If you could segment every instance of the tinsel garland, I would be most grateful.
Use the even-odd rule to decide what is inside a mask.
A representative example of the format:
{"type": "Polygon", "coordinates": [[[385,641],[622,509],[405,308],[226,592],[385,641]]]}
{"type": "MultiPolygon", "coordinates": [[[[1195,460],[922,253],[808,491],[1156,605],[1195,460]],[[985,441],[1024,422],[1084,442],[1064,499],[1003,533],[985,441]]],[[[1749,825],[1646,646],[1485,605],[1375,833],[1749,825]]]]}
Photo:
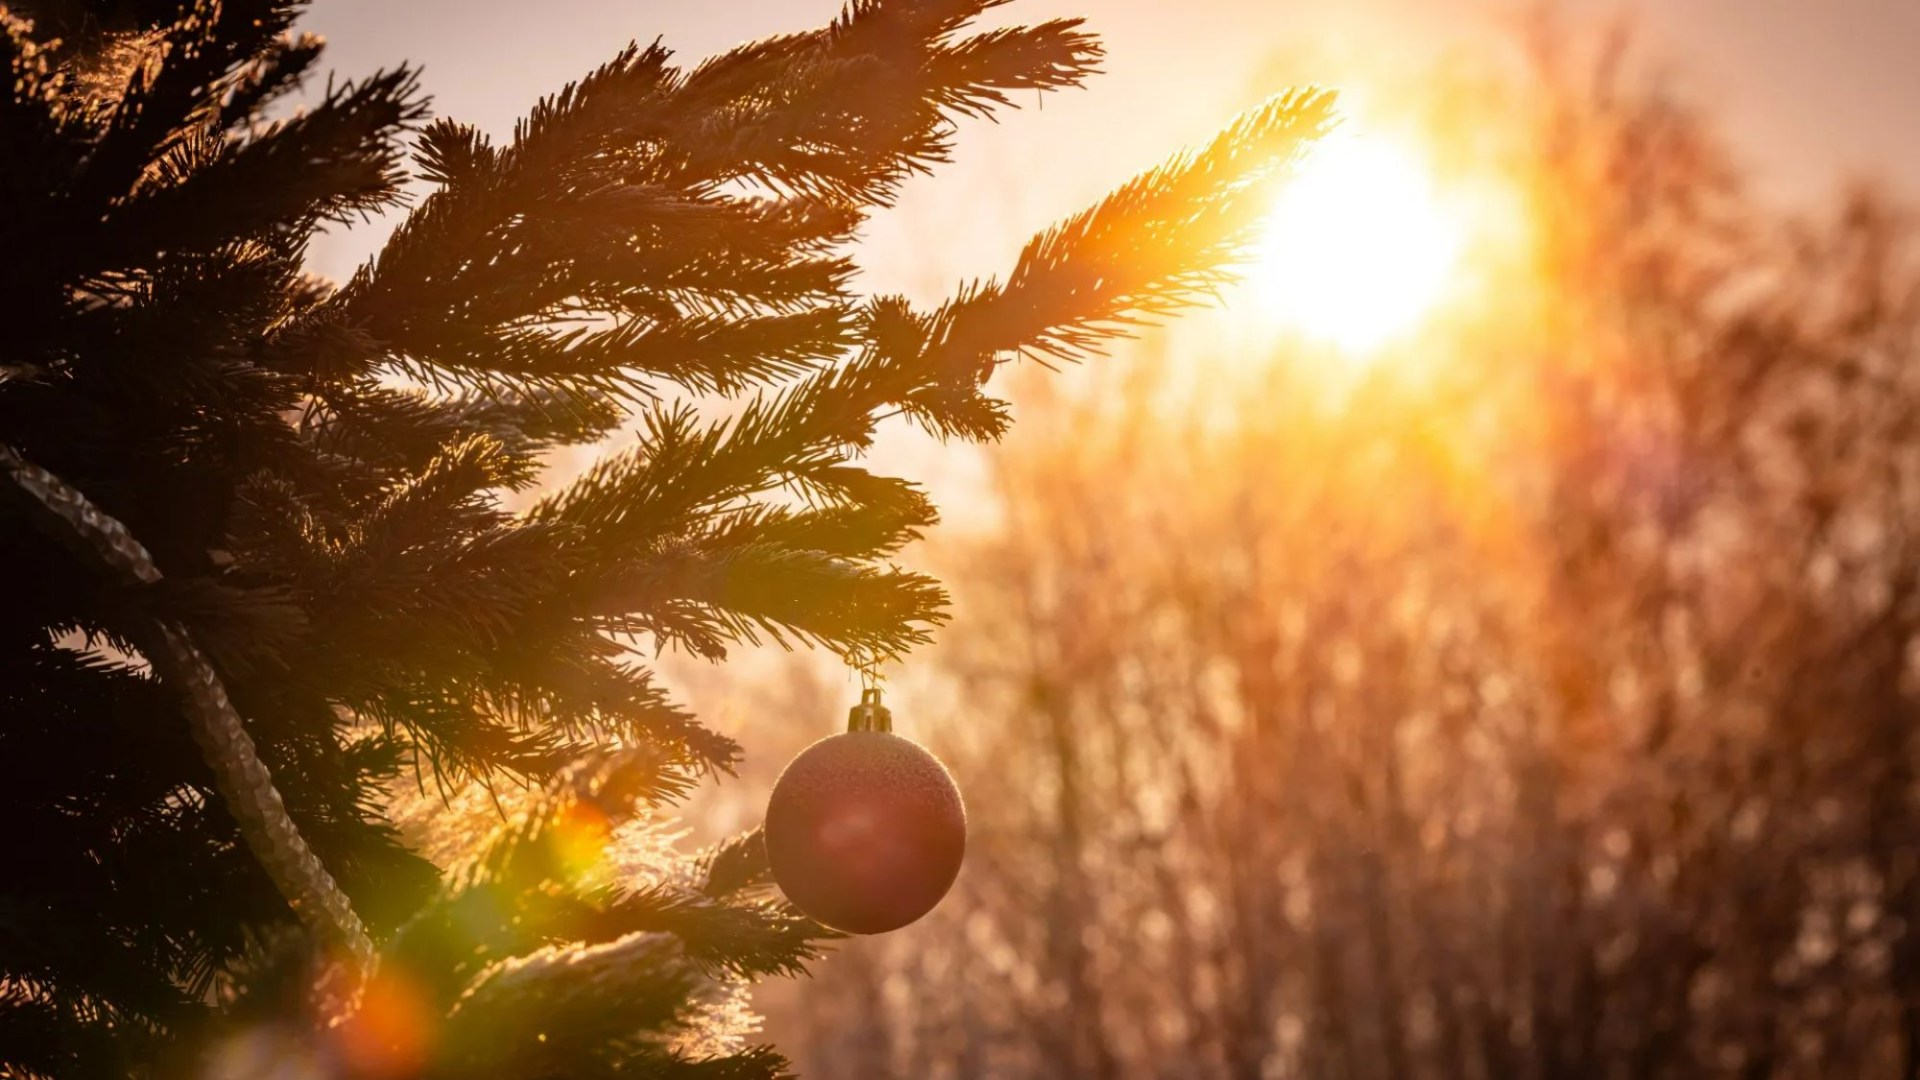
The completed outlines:
{"type": "MultiPolygon", "coordinates": [[[[250,850],[298,917],[319,939],[347,950],[365,967],[373,960],[373,944],[349,900],[299,832],[212,664],[180,624],[158,619],[154,632],[141,642],[159,676],[184,691],[185,712],[193,736],[250,850]]],[[[121,523],[51,472],[25,460],[13,449],[0,444],[0,465],[15,485],[46,511],[66,540],[77,544],[132,584],[153,585],[163,577],[148,551],[121,523]]]]}

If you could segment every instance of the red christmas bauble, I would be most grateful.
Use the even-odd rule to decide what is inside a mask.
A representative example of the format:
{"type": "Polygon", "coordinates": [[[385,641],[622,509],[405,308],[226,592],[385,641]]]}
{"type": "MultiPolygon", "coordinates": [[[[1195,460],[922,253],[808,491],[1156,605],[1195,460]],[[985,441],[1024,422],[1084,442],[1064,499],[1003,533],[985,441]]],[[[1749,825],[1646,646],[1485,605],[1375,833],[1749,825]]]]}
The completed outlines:
{"type": "Polygon", "coordinates": [[[947,892],[959,872],[965,849],[966,821],[961,794],[942,762],[918,744],[886,731],[854,730],[818,741],[793,759],[776,782],[769,801],[764,832],[772,875],[790,901],[805,914],[830,927],[853,934],[881,934],[910,924],[931,910],[947,892]]]}

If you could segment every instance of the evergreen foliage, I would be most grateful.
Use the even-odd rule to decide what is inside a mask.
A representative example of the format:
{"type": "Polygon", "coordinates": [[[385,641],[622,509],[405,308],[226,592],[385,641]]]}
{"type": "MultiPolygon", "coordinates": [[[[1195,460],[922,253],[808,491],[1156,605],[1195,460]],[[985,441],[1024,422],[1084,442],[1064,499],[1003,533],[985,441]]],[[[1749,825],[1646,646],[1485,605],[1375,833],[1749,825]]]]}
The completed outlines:
{"type": "Polygon", "coordinates": [[[751,834],[664,883],[626,887],[575,872],[567,855],[585,819],[591,838],[736,762],[741,749],[668,699],[643,657],[665,647],[719,660],[742,641],[896,653],[921,642],[943,615],[939,584],[889,561],[937,518],[923,490],[861,462],[879,424],[897,415],[944,438],[993,439],[1010,419],[984,385],[1005,358],[1069,359],[1208,294],[1249,234],[1269,180],[1327,120],[1330,101],[1313,93],[1282,97],[1032,241],[1006,277],[969,283],[933,311],[852,290],[857,229],[909,179],[948,160],[955,122],[990,115],[1024,93],[1079,85],[1101,53],[1076,19],[974,33],[966,24],[1003,0],[854,0],[830,27],[756,42],[686,68],[659,46],[634,47],[533,108],[505,142],[429,112],[412,68],[333,83],[296,112],[283,104],[315,68],[321,42],[294,31],[296,0],[48,0],[0,6],[0,288],[8,331],[0,359],[0,446],[82,493],[150,551],[159,580],[130,581],[56,529],[21,491],[0,491],[0,555],[9,577],[0,623],[0,866],[0,1072],[69,1077],[195,1072],[235,1031],[298,1030],[281,1050],[339,1074],[769,1076],[784,1066],[771,1050],[702,1046],[697,1030],[720,985],[800,969],[825,934],[777,899],[751,834]],[[319,958],[252,854],[183,718],[183,694],[148,647],[155,626],[182,627],[217,673],[306,842],[364,917],[382,953],[371,984],[343,1005],[313,991],[319,958]],[[437,868],[401,843],[382,806],[393,783],[454,788],[501,778],[545,791],[466,867],[437,868]],[[431,184],[373,259],[337,288],[301,268],[313,231],[401,205],[408,161],[431,184]],[[637,418],[639,440],[520,514],[500,497],[538,484],[545,453],[602,439],[637,418]],[[411,1009],[427,1037],[377,1029],[411,1009]]]}

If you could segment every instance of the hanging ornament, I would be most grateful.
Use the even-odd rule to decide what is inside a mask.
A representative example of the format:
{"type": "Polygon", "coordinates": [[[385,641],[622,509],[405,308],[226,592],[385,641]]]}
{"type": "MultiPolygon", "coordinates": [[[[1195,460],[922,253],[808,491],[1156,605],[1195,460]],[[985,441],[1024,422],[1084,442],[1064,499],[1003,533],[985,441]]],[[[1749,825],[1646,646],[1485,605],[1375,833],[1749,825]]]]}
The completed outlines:
{"type": "Polygon", "coordinates": [[[943,764],[923,746],[891,732],[891,716],[876,686],[869,686],[850,713],[848,731],[816,742],[788,764],[774,786],[766,813],[765,836],[772,875],[787,897],[800,910],[826,926],[853,934],[881,934],[908,925],[929,912],[947,892],[961,867],[966,841],[966,816],[960,792],[943,764]]]}

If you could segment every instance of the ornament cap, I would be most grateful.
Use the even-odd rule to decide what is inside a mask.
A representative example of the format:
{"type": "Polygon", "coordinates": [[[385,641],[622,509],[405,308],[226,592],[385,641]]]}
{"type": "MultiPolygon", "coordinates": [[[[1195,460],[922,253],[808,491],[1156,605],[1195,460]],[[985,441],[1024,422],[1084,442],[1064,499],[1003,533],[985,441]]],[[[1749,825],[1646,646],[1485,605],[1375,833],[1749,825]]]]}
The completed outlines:
{"type": "Polygon", "coordinates": [[[881,691],[877,686],[863,689],[861,702],[850,709],[848,720],[848,732],[868,731],[890,733],[892,729],[891,712],[881,700],[881,691]]]}

